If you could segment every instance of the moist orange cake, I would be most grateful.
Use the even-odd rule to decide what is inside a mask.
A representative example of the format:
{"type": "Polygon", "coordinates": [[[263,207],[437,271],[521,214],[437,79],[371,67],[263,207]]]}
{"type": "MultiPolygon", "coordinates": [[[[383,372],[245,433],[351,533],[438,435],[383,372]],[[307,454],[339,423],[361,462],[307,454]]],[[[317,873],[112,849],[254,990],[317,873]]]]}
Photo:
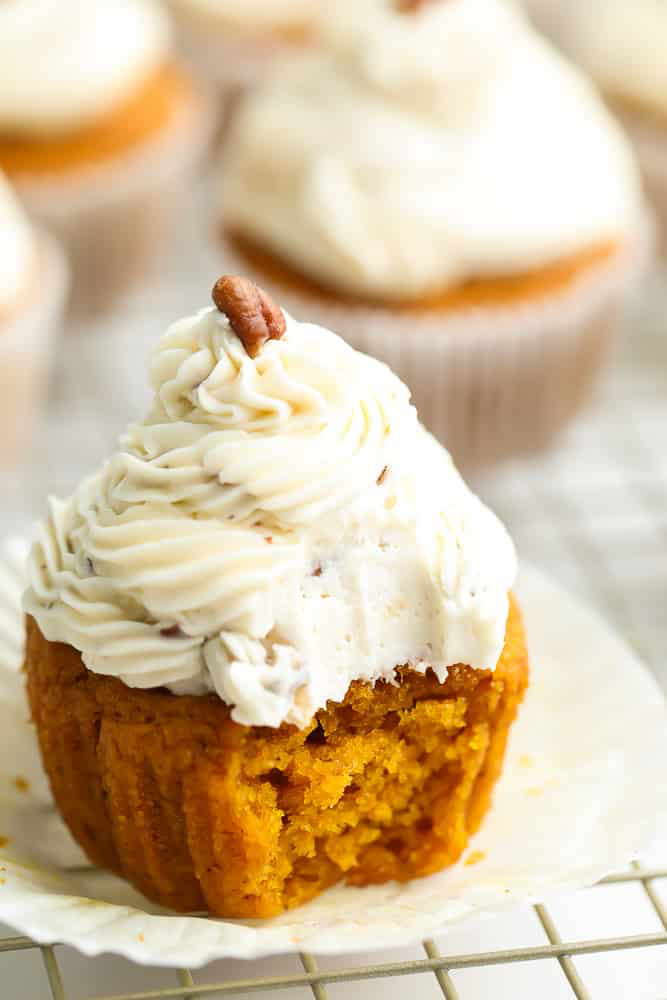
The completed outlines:
{"type": "MultiPolygon", "coordinates": [[[[467,308],[504,306],[514,304],[524,304],[565,291],[579,280],[614,258],[623,248],[619,241],[606,240],[538,269],[500,277],[473,278],[415,298],[409,298],[394,304],[392,310],[397,313],[442,312],[467,308]]],[[[273,287],[296,293],[308,300],[322,301],[341,306],[382,306],[387,304],[369,294],[345,294],[303,275],[277,256],[237,232],[223,234],[252,272],[263,275],[273,287]]]]}
{"type": "Polygon", "coordinates": [[[149,898],[181,911],[205,910],[228,917],[267,917],[305,902],[340,880],[359,886],[427,875],[455,862],[482,820],[502,766],[506,739],[529,677],[521,615],[513,603],[504,648],[494,673],[454,665],[443,684],[433,674],[397,669],[397,684],[353,682],[342,702],[326,704],[303,729],[284,724],[277,729],[241,726],[230,720],[229,709],[216,696],[178,697],[167,692],[139,691],[86,670],[76,649],[45,640],[33,620],[29,620],[27,658],[29,695],[43,758],[56,802],[71,831],[93,861],[128,879],[149,898]]]}
{"type": "Polygon", "coordinates": [[[519,609],[509,595],[516,571],[514,548],[501,523],[467,488],[443,448],[420,426],[406,388],[386,366],[354,350],[331,331],[292,319],[264,292],[246,279],[224,275],[213,288],[214,306],[174,324],[158,344],[150,366],[154,401],[145,419],[129,428],[117,452],[66,501],[53,501],[29,560],[27,672],[29,698],[45,765],[59,810],[92,861],[117,872],[155,901],[179,910],[205,910],[223,917],[266,917],[304,902],[341,880],[357,886],[427,875],[455,862],[484,815],[502,764],[507,736],[528,680],[527,654],[519,609]]]}

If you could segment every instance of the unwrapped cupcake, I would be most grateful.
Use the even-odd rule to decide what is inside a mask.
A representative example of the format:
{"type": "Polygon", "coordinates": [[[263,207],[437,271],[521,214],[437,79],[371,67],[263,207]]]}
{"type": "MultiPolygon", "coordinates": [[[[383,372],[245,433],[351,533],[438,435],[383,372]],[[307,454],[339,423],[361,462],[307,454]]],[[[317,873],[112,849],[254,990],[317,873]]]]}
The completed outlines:
{"type": "Polygon", "coordinates": [[[558,4],[551,2],[547,26],[572,57],[587,71],[599,86],[611,107],[625,125],[634,144],[644,176],[647,192],[658,212],[661,223],[663,246],[667,237],[667,8],[662,0],[588,0],[584,3],[573,0],[559,0],[558,4]]]}
{"type": "Polygon", "coordinates": [[[331,331],[292,319],[252,282],[228,275],[214,286],[214,306],[174,324],[159,343],[150,364],[154,401],[145,420],[130,427],[117,453],[63,502],[54,500],[29,561],[27,673],[31,707],[54,797],[67,824],[92,861],[126,877],[147,896],[169,907],[235,917],[267,917],[305,901],[341,880],[361,886],[429,874],[455,862],[483,817],[502,764],[506,739],[527,682],[527,655],[519,610],[510,593],[516,571],[513,545],[501,524],[466,487],[443,448],[419,424],[406,387],[384,364],[357,352],[331,331]]]}
{"type": "Polygon", "coordinates": [[[208,138],[209,117],[201,98],[171,57],[169,23],[155,0],[8,0],[0,5],[0,166],[10,176],[31,213],[63,239],[73,262],[74,304],[88,310],[110,305],[121,290],[142,279],[165,245],[170,224],[187,188],[190,173],[208,138]]]}
{"type": "Polygon", "coordinates": [[[52,238],[31,225],[6,179],[0,171],[0,420],[3,429],[0,438],[0,465],[12,463],[20,457],[28,441],[38,415],[52,354],[53,341],[60,325],[68,286],[68,270],[63,252],[52,238]]]}
{"type": "Polygon", "coordinates": [[[262,78],[277,59],[298,53],[312,42],[321,0],[168,0],[185,50],[194,71],[215,87],[224,100],[233,98],[242,90],[262,78]]]}
{"type": "Polygon", "coordinates": [[[640,271],[646,249],[645,222],[636,167],[626,141],[586,80],[542,40],[515,9],[499,0],[453,0],[402,5],[393,0],[343,1],[322,12],[326,51],[292,64],[243,102],[230,133],[220,174],[220,225],[227,267],[249,269],[296,312],[336,329],[354,345],[388,362],[411,386],[422,418],[462,462],[479,462],[543,444],[577,411],[603,356],[621,304],[640,271]]]}

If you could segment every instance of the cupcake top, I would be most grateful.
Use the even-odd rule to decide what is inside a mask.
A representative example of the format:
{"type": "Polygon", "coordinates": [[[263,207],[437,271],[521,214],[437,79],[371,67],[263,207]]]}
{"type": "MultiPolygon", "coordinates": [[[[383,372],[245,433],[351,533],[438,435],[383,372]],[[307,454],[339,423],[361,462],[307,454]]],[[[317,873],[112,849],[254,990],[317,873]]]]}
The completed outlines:
{"type": "Polygon", "coordinates": [[[0,5],[0,133],[23,133],[45,135],[77,129],[95,120],[132,94],[166,59],[169,46],[169,27],[165,14],[154,0],[4,0],[0,5]]]}
{"type": "Polygon", "coordinates": [[[31,555],[25,606],[47,639],[74,645],[90,670],[115,676],[134,687],[166,686],[178,695],[217,691],[238,723],[276,726],[285,721],[303,726],[328,699],[341,700],[353,680],[393,679],[397,665],[434,669],[441,680],[455,662],[493,670],[501,652],[515,567],[514,547],[501,524],[466,487],[445,451],[419,424],[406,387],[385,365],[354,350],[331,331],[286,316],[249,282],[230,277],[215,287],[218,305],[175,323],[158,344],[149,367],[155,398],[146,419],[130,427],[116,454],[66,501],[54,500],[31,555]]]}
{"type": "Polygon", "coordinates": [[[189,9],[228,24],[244,31],[268,34],[293,30],[299,30],[313,22],[321,0],[174,0],[177,6],[189,9]]]}
{"type": "Polygon", "coordinates": [[[587,0],[583,3],[578,0],[569,0],[555,21],[556,31],[561,30],[566,47],[577,60],[610,95],[632,101],[650,112],[667,116],[667,7],[663,0],[587,0]]]}
{"type": "Polygon", "coordinates": [[[35,262],[35,242],[33,232],[27,218],[12,189],[0,171],[0,319],[14,307],[24,291],[35,262]]]}
{"type": "Polygon", "coordinates": [[[534,270],[602,241],[624,239],[638,222],[640,194],[635,165],[626,142],[587,81],[531,29],[521,13],[500,0],[432,0],[409,10],[397,0],[344,0],[322,7],[323,52],[300,59],[278,74],[243,103],[227,142],[219,196],[225,228],[257,244],[334,292],[383,301],[415,300],[472,277],[499,276],[534,270]]]}

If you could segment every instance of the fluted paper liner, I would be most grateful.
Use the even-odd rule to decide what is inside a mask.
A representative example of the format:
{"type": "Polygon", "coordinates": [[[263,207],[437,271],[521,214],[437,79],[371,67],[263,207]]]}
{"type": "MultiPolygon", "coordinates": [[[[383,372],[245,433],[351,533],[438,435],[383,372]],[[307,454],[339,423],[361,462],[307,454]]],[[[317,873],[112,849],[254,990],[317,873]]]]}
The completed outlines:
{"type": "Polygon", "coordinates": [[[232,273],[248,274],[299,320],[318,323],[344,336],[353,346],[386,362],[410,388],[422,422],[443,442],[459,466],[468,469],[545,446],[582,408],[608,353],[622,310],[646,269],[653,245],[653,220],[647,219],[632,239],[603,262],[587,267],[563,289],[522,303],[458,308],[440,312],[406,313],[385,308],[347,304],[300,293],[260,272],[226,240],[222,247],[222,269],[232,273]]]}
{"type": "Polygon", "coordinates": [[[658,118],[649,114],[620,105],[614,107],[633,144],[642,174],[645,192],[655,212],[659,226],[658,235],[659,248],[664,257],[667,252],[667,120],[658,118]]]}
{"type": "Polygon", "coordinates": [[[179,110],[162,130],[125,154],[113,157],[107,162],[79,168],[65,175],[21,176],[15,178],[15,185],[30,213],[58,237],[68,254],[72,268],[73,283],[71,307],[76,317],[87,317],[110,308],[124,292],[151,277],[164,255],[179,214],[186,206],[194,173],[211,139],[214,124],[211,110],[206,100],[198,94],[191,104],[179,110]]]}
{"type": "Polygon", "coordinates": [[[17,754],[35,750],[25,712],[16,708],[20,634],[17,542],[0,557],[0,676],[11,682],[0,685],[0,699],[6,712],[5,739],[17,747],[4,750],[0,763],[0,836],[10,841],[0,849],[0,919],[41,942],[64,942],[92,956],[108,950],[145,964],[195,967],[221,957],[247,958],[299,950],[332,953],[397,946],[430,935],[486,911],[521,902],[543,900],[558,892],[590,884],[635,857],[667,823],[667,785],[663,779],[667,762],[667,710],[656,683],[621,640],[596,617],[534,570],[524,570],[517,590],[525,615],[532,665],[531,686],[512,733],[504,773],[495,789],[494,805],[462,861],[445,872],[412,882],[363,888],[335,887],[305,906],[269,920],[233,921],[170,914],[147,902],[119,878],[87,868],[52,810],[27,790],[9,795],[17,754]]]}

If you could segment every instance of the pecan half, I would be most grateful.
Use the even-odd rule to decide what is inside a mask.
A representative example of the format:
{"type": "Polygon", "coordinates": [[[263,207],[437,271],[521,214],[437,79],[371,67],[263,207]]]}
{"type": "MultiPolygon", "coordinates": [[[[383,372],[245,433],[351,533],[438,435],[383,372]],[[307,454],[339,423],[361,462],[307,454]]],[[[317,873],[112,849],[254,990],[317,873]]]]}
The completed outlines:
{"type": "Polygon", "coordinates": [[[416,13],[429,2],[433,2],[433,0],[397,0],[397,7],[400,13],[416,13]]]}
{"type": "Polygon", "coordinates": [[[252,358],[256,357],[264,344],[271,339],[279,339],[285,332],[286,322],[281,309],[264,291],[248,279],[231,275],[223,275],[215,284],[212,291],[213,302],[220,311],[226,315],[232,328],[242,342],[247,353],[252,358]]]}

